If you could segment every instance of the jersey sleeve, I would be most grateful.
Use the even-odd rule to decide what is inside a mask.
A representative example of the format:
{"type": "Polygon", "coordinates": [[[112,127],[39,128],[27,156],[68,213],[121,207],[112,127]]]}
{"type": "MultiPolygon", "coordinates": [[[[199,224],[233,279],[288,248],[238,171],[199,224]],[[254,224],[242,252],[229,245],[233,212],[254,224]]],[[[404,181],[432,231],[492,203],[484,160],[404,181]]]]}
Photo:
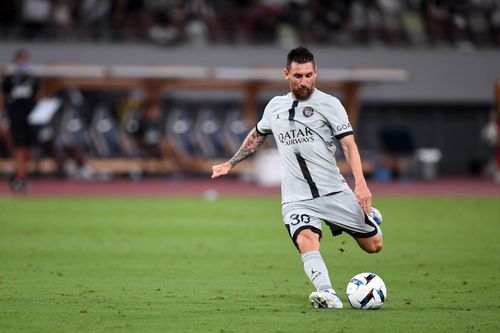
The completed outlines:
{"type": "Polygon", "coordinates": [[[267,135],[272,133],[271,123],[270,120],[271,109],[272,99],[266,106],[263,113],[262,117],[256,126],[256,129],[259,134],[267,135]]]}
{"type": "Polygon", "coordinates": [[[337,140],[348,135],[353,134],[353,130],[351,125],[349,121],[347,113],[344,107],[338,99],[332,96],[329,105],[331,109],[326,113],[326,117],[330,124],[332,128],[334,136],[337,140]]]}

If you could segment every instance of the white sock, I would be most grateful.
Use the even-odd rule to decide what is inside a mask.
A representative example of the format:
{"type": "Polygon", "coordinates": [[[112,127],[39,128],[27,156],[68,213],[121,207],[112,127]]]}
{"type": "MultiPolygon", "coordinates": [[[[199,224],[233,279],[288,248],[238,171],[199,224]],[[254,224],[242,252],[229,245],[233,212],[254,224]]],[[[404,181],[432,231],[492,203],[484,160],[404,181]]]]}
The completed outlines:
{"type": "Polygon", "coordinates": [[[314,286],[317,290],[332,289],[332,285],[329,277],[328,270],[325,264],[319,251],[311,251],[304,253],[301,257],[305,273],[308,277],[314,286]]]}

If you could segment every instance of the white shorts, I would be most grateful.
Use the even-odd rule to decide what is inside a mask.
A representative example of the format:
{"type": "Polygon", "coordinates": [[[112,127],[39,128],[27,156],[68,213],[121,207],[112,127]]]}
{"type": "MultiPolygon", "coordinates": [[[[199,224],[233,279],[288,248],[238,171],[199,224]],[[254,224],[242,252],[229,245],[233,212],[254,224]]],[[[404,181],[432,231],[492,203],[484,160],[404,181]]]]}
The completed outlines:
{"type": "Polygon", "coordinates": [[[305,201],[286,203],[282,205],[282,217],[289,234],[296,246],[296,239],[300,231],[307,229],[311,230],[322,236],[321,226],[323,221],[328,225],[334,237],[341,234],[344,231],[356,238],[365,238],[373,236],[377,233],[378,229],[373,222],[369,220],[359,204],[352,190],[347,189],[343,191],[305,201]]]}

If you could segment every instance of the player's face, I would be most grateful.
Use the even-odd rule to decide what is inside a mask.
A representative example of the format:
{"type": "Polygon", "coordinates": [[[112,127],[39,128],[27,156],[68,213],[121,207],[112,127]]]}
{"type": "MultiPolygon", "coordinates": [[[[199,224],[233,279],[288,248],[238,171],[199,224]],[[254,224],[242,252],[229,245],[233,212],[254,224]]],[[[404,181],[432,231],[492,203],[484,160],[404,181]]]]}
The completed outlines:
{"type": "Polygon", "coordinates": [[[315,65],[311,62],[300,64],[301,63],[292,62],[289,69],[285,67],[285,77],[289,82],[291,91],[296,99],[301,100],[305,100],[313,93],[315,86],[316,77],[317,73],[315,65]]]}
{"type": "Polygon", "coordinates": [[[29,59],[28,55],[23,53],[19,55],[18,55],[15,60],[16,66],[16,72],[19,74],[24,75],[27,71],[27,67],[29,59]]]}

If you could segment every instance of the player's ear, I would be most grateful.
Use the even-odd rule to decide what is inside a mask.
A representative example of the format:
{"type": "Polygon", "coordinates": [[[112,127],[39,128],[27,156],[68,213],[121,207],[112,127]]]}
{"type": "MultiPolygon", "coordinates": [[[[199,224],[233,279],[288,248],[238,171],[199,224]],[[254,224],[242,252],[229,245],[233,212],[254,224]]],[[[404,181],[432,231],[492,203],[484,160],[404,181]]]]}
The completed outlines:
{"type": "Polygon", "coordinates": [[[289,73],[290,75],[288,68],[285,67],[284,70],[284,77],[287,81],[289,78],[289,73]]]}

